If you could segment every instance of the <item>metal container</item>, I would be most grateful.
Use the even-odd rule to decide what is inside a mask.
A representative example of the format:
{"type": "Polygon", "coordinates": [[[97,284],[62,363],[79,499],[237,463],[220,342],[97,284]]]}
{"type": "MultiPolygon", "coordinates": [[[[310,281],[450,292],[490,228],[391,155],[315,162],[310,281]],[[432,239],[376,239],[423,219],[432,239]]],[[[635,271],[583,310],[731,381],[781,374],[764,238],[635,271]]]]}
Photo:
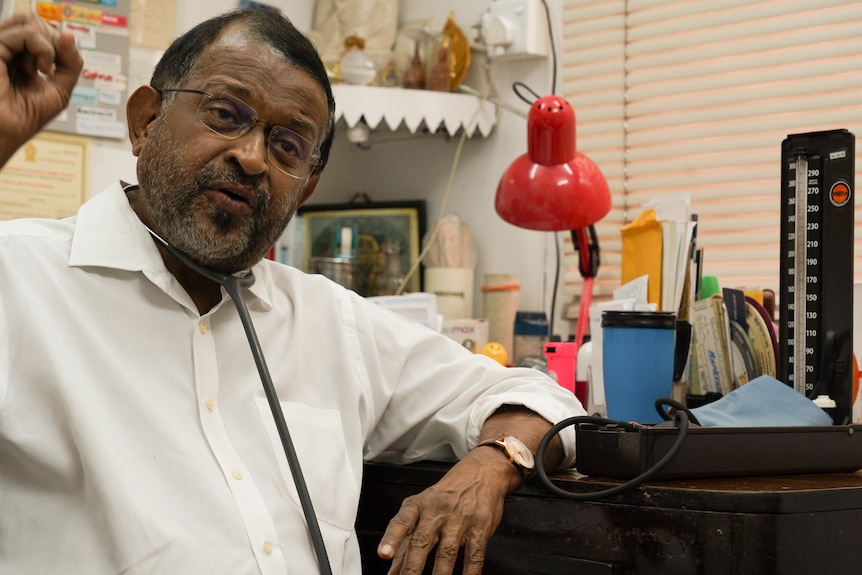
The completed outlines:
{"type": "Polygon", "coordinates": [[[361,264],[355,260],[348,258],[316,257],[312,257],[309,262],[309,272],[321,274],[347,288],[358,292],[361,288],[362,281],[361,264]]]}

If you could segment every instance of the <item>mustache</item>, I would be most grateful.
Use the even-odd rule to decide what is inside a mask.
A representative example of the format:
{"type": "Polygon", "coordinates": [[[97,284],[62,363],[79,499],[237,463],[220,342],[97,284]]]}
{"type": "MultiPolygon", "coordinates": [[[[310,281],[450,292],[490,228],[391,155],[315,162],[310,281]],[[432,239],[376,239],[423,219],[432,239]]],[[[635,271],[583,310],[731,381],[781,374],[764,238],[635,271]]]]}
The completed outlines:
{"type": "Polygon", "coordinates": [[[268,207],[271,196],[270,192],[262,185],[262,177],[258,176],[249,176],[237,170],[222,170],[207,166],[205,166],[196,173],[194,179],[196,190],[199,192],[204,189],[211,188],[215,182],[233,184],[239,185],[250,190],[256,197],[258,211],[263,211],[268,207]]]}

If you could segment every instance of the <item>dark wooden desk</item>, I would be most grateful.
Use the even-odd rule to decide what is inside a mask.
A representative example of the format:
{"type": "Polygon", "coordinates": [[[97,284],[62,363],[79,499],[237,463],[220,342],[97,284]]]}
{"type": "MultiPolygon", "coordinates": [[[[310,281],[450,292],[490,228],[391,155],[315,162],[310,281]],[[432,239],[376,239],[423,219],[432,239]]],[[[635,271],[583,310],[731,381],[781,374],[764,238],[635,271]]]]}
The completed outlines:
{"type": "MultiPolygon", "coordinates": [[[[629,492],[598,502],[578,502],[554,497],[538,485],[527,485],[508,499],[501,524],[489,545],[484,573],[491,575],[570,575],[677,574],[830,575],[862,573],[862,473],[845,474],[663,481],[653,482],[629,492]]],[[[437,481],[448,468],[443,464],[416,464],[405,467],[367,463],[357,525],[365,575],[386,574],[387,564],[376,558],[376,547],[389,519],[396,513],[403,499],[437,481]]],[[[554,475],[555,483],[566,490],[579,492],[594,491],[614,485],[617,481],[582,477],[572,472],[554,475]]]]}

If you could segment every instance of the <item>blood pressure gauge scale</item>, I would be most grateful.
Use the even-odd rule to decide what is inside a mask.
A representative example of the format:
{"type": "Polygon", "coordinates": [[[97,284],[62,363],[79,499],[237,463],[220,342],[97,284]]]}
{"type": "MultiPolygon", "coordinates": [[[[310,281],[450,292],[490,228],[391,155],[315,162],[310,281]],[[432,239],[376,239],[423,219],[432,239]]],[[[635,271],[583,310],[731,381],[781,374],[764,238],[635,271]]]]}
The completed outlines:
{"type": "Polygon", "coordinates": [[[788,136],[782,143],[782,189],[780,298],[778,374],[780,379],[811,399],[826,394],[836,402],[835,423],[849,422],[852,399],[852,350],[854,215],[853,189],[854,185],[855,137],[845,129],[788,136]]]}

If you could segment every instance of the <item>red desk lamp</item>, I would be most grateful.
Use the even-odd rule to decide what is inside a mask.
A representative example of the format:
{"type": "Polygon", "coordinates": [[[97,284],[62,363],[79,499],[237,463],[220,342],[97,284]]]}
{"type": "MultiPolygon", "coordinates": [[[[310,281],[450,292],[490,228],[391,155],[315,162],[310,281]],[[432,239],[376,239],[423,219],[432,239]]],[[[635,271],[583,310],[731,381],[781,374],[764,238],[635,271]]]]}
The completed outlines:
{"type": "Polygon", "coordinates": [[[558,231],[571,230],[574,246],[579,252],[579,270],[584,280],[576,338],[576,355],[586,332],[594,278],[599,264],[598,243],[593,225],[611,210],[611,198],[607,182],[598,167],[585,155],[576,150],[576,130],[575,113],[568,101],[558,96],[552,95],[539,98],[531,107],[527,118],[528,152],[514,161],[504,173],[497,188],[495,206],[497,213],[506,221],[518,227],[543,231],[558,231]]]}

